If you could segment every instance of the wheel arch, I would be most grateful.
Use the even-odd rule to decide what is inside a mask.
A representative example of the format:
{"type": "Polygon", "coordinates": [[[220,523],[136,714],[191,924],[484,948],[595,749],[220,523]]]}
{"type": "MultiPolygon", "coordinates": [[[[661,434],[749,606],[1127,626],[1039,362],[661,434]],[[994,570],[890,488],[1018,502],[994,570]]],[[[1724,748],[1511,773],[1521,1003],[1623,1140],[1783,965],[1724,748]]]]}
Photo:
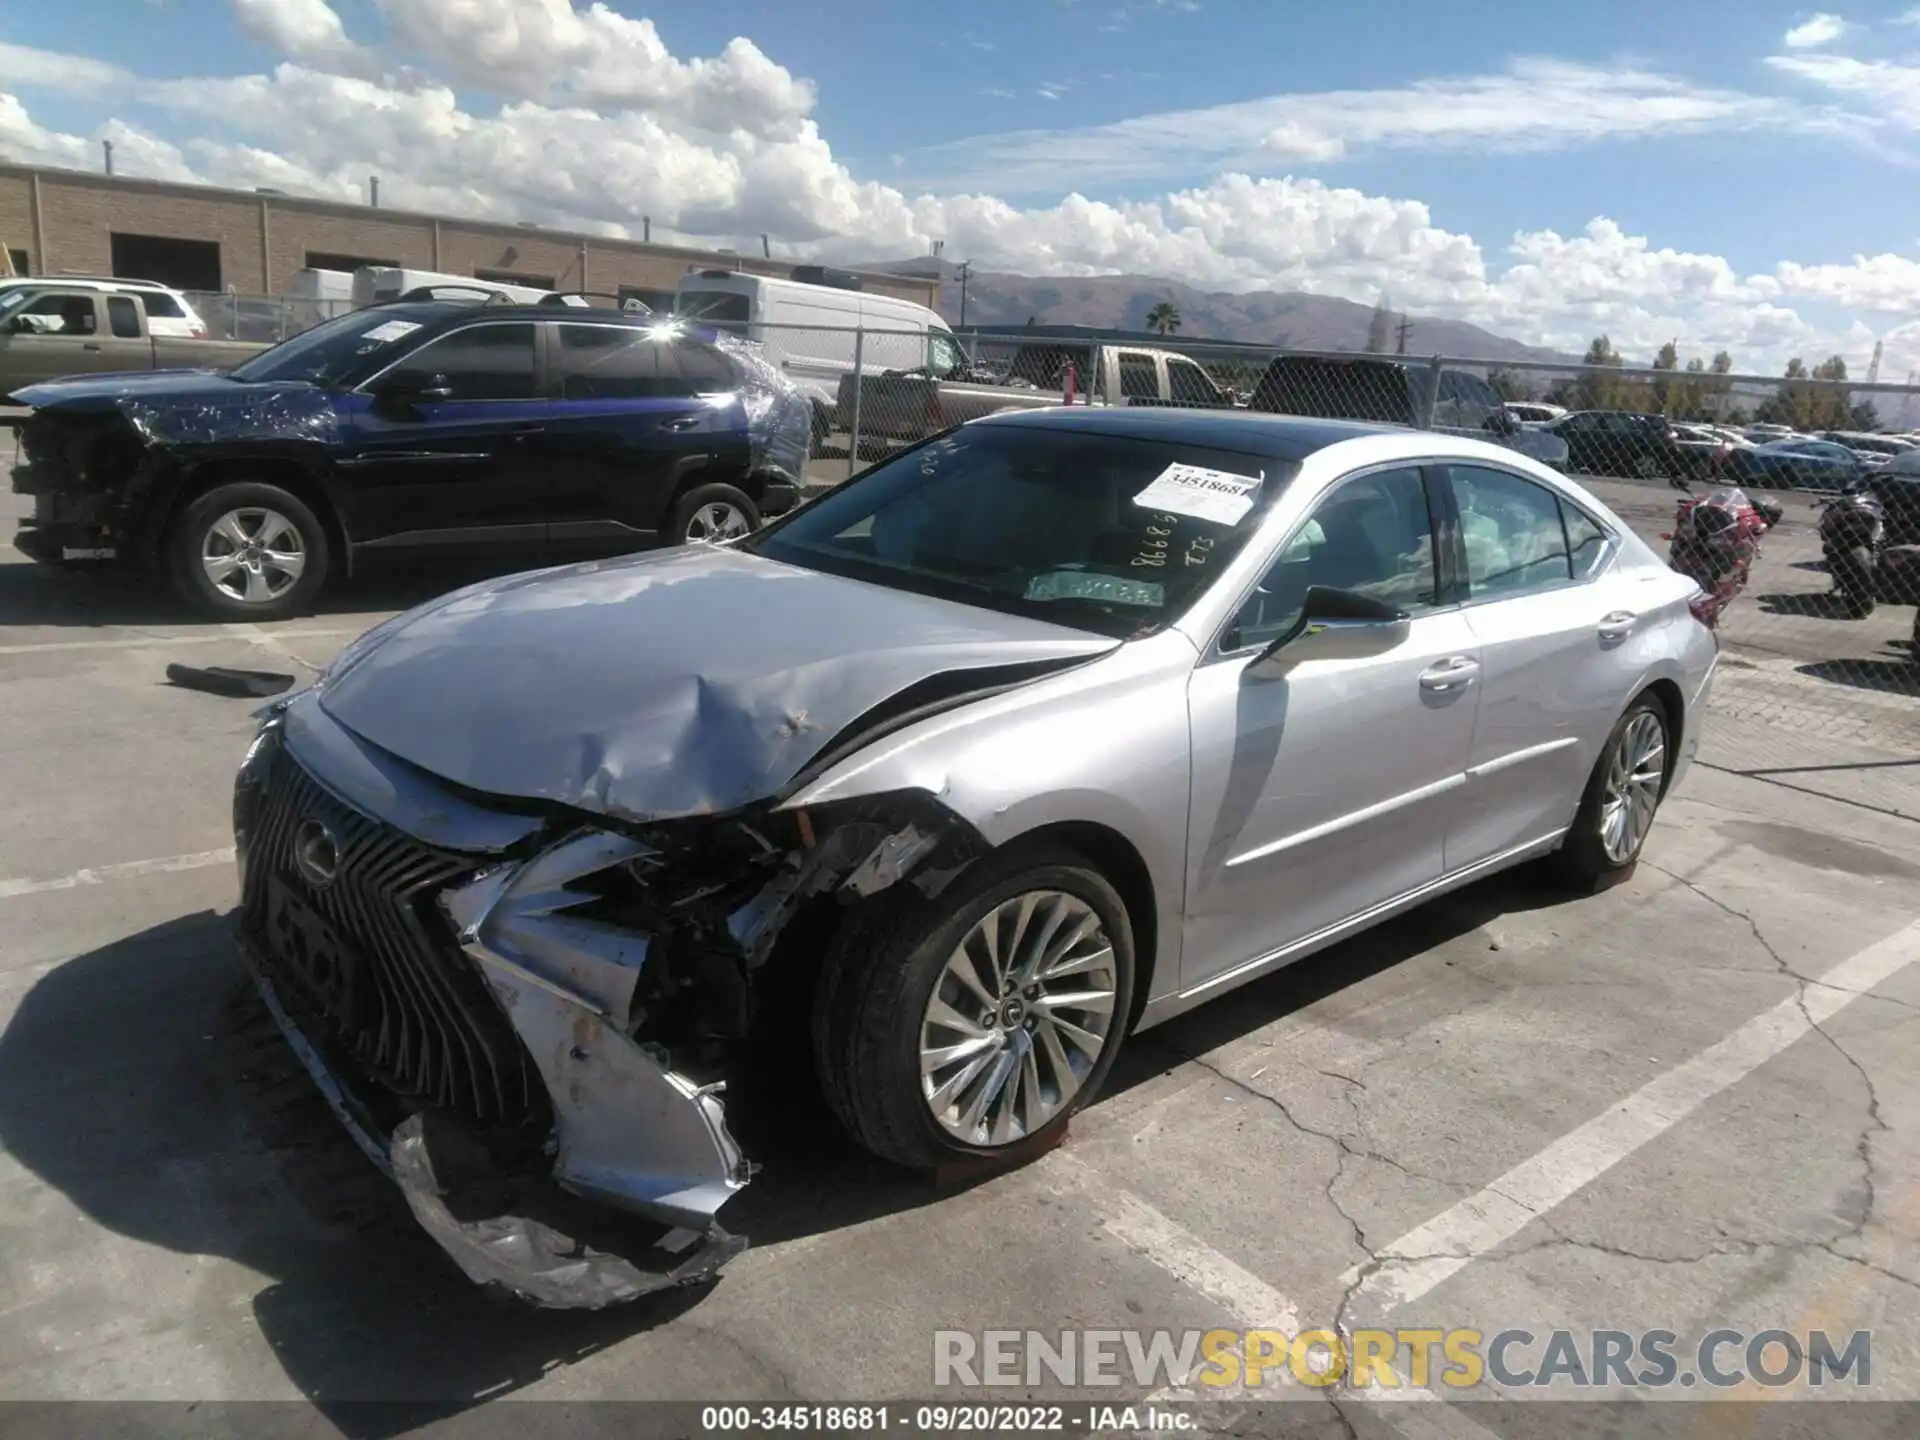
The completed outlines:
{"type": "Polygon", "coordinates": [[[1060,844],[1085,858],[1111,883],[1126,905],[1132,933],[1135,960],[1132,993],[1129,997],[1125,1033],[1131,1033],[1154,989],[1153,980],[1158,959],[1159,914],[1151,873],[1141,852],[1119,831],[1096,821],[1072,820],[1049,823],[1018,835],[1001,846],[1050,842],[1060,844]]]}
{"type": "Polygon", "coordinates": [[[1687,716],[1684,695],[1680,685],[1671,677],[1659,676],[1643,686],[1630,705],[1644,698],[1652,698],[1664,711],[1668,733],[1668,742],[1675,752],[1664,768],[1660,798],[1664,799],[1676,773],[1678,754],[1684,741],[1687,716]]]}
{"type": "Polygon", "coordinates": [[[351,575],[353,568],[352,539],[339,503],[321,468],[306,457],[277,452],[264,453],[220,455],[181,466],[176,480],[157,506],[157,523],[150,528],[151,559],[158,561],[166,536],[181,513],[198,498],[222,484],[251,482],[274,485],[296,496],[312,510],[326,530],[329,547],[337,557],[338,575],[351,575]]]}

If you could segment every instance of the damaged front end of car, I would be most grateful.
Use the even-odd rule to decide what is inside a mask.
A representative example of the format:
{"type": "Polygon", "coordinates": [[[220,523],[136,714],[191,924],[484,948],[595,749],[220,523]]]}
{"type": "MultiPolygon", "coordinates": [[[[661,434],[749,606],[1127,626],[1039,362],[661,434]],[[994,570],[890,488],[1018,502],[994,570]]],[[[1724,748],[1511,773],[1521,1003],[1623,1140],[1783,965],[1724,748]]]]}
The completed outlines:
{"type": "Polygon", "coordinates": [[[925,793],[896,793],[807,810],[781,808],[774,797],[733,811],[636,824],[563,806],[476,798],[377,747],[331,718],[312,690],[272,705],[238,776],[233,814],[241,879],[240,944],[259,991],[306,1068],[362,1149],[398,1183],[414,1215],[469,1276],[550,1307],[599,1307],[708,1277],[746,1245],[715,1218],[754,1171],[727,1128],[727,1083],[764,1030],[776,977],[840,910],[866,904],[903,881],[932,896],[988,848],[974,831],[925,793]],[[603,1206],[628,1217],[610,1227],[603,1206]]]}

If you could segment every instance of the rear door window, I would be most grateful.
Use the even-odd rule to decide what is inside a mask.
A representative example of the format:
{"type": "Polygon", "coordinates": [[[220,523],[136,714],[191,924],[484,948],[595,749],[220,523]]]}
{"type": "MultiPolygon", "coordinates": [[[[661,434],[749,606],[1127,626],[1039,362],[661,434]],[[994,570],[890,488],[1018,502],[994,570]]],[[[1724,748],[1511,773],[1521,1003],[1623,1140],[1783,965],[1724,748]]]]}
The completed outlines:
{"type": "Polygon", "coordinates": [[[1574,572],[1558,498],[1546,488],[1504,471],[1458,464],[1445,466],[1460,514],[1460,527],[1466,553],[1469,594],[1472,599],[1500,599],[1569,582],[1574,572]]]}
{"type": "Polygon", "coordinates": [[[716,347],[683,337],[671,344],[672,359],[679,385],[678,394],[693,395],[730,391],[738,388],[739,383],[732,367],[716,347]]]}
{"type": "Polygon", "coordinates": [[[177,319],[184,318],[184,311],[178,302],[172,296],[162,292],[143,292],[142,297],[147,314],[151,318],[177,319]]]}
{"type": "Polygon", "coordinates": [[[1157,367],[1152,356],[1121,354],[1118,360],[1118,365],[1121,394],[1124,399],[1159,399],[1159,383],[1157,367]]]}
{"type": "Polygon", "coordinates": [[[1216,405],[1220,403],[1220,397],[1216,387],[1199,365],[1187,360],[1170,358],[1167,362],[1170,396],[1175,405],[1216,405]]]}
{"type": "Polygon", "coordinates": [[[134,300],[126,296],[115,295],[107,297],[107,307],[110,331],[115,338],[141,338],[142,331],[138,306],[134,300]]]}
{"type": "Polygon", "coordinates": [[[642,329],[602,325],[562,324],[554,327],[559,342],[552,357],[560,397],[565,400],[654,398],[662,394],[662,343],[642,329]]]}

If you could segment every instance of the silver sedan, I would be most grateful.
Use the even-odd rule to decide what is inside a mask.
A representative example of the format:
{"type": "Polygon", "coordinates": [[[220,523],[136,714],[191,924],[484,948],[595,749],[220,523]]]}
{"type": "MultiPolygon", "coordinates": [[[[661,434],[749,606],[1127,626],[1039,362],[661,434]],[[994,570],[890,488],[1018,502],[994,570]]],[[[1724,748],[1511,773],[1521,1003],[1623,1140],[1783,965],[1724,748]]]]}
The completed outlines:
{"type": "Polygon", "coordinates": [[[798,1027],[831,1108],[873,1153],[912,1167],[996,1154],[1051,1135],[1097,1094],[1124,1038],[1440,893],[1538,856],[1587,887],[1627,871],[1696,744],[1717,646],[1691,607],[1698,593],[1588,492],[1514,450],[1459,436],[1239,413],[1060,409],[979,420],[909,449],[751,537],[486,582],[435,601],[364,636],[309,690],[274,707],[242,769],[236,799],[243,948],[266,1003],[365,1150],[399,1180],[421,1221],[471,1273],[553,1304],[596,1304],[709,1272],[739,1247],[716,1213],[752,1172],[727,1127],[722,1088],[756,1050],[798,1027]],[[657,1253],[582,1259],[530,1208],[473,1221],[445,1157],[480,1154],[513,1175],[627,1208],[662,1227],[657,1253]]]}

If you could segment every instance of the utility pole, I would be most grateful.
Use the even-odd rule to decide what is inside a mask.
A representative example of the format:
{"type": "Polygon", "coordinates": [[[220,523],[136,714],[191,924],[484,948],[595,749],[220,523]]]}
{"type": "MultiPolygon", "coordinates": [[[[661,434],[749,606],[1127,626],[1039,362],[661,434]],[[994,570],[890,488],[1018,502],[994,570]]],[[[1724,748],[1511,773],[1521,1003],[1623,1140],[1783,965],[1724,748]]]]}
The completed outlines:
{"type": "Polygon", "coordinates": [[[770,239],[768,234],[762,233],[761,237],[763,248],[763,258],[771,259],[770,243],[770,239]]]}
{"type": "Polygon", "coordinates": [[[379,208],[379,177],[375,175],[369,177],[369,185],[370,207],[379,208]]]}
{"type": "Polygon", "coordinates": [[[1877,381],[1883,355],[1884,339],[1876,341],[1866,377],[1866,384],[1872,384],[1877,381]]]}
{"type": "Polygon", "coordinates": [[[114,172],[113,152],[114,148],[113,143],[110,139],[102,139],[104,162],[105,175],[112,176],[114,172]]]}
{"type": "Polygon", "coordinates": [[[960,264],[957,268],[957,276],[961,285],[960,301],[959,327],[964,329],[966,322],[968,283],[970,276],[971,260],[960,264]]]}
{"type": "Polygon", "coordinates": [[[1408,353],[1407,347],[1412,326],[1409,318],[1402,316],[1396,327],[1396,354],[1403,355],[1408,353]]]}

